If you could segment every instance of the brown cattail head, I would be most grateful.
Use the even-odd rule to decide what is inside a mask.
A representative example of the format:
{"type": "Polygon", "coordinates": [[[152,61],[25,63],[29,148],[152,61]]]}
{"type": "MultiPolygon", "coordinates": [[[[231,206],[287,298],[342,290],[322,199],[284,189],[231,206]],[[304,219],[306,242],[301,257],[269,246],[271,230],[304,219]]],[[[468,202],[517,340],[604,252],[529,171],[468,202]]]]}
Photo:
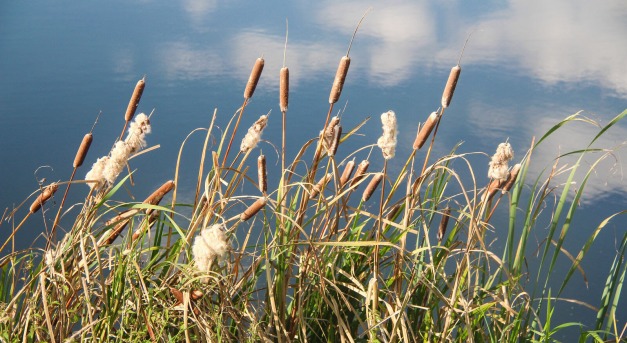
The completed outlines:
{"type": "Polygon", "coordinates": [[[145,87],[145,79],[143,78],[138,81],[136,85],[133,93],[128,105],[125,115],[125,121],[130,122],[134,115],[139,103],[143,92],[145,87]]]}
{"type": "Polygon", "coordinates": [[[267,190],[267,181],[266,160],[265,155],[261,154],[258,158],[257,164],[258,168],[258,183],[260,191],[264,194],[266,194],[267,190]]]}
{"type": "Polygon", "coordinates": [[[280,69],[280,108],[281,112],[287,112],[288,107],[289,93],[289,70],[286,66],[280,69]]]}
{"type": "Polygon", "coordinates": [[[343,187],[347,182],[350,178],[354,169],[355,165],[355,164],[354,160],[352,160],[347,163],[345,168],[341,176],[340,181],[340,187],[343,187]]]}
{"type": "Polygon", "coordinates": [[[177,305],[180,304],[182,304],[184,302],[183,293],[179,290],[175,288],[171,287],[169,287],[170,291],[177,301],[177,305]]]}
{"type": "Polygon", "coordinates": [[[332,104],[336,103],[339,99],[347,74],[348,69],[350,64],[350,58],[347,56],[343,56],[340,61],[329,97],[329,103],[332,104]]]}
{"type": "Polygon", "coordinates": [[[460,75],[461,70],[461,66],[457,65],[452,68],[443,93],[441,103],[443,108],[447,108],[450,104],[460,75]]]}
{"type": "Polygon", "coordinates": [[[319,180],[317,184],[313,186],[310,194],[310,198],[314,198],[323,190],[327,183],[331,180],[332,176],[331,172],[326,174],[326,175],[319,180]]]}
{"type": "Polygon", "coordinates": [[[111,231],[109,231],[108,237],[104,240],[102,244],[106,245],[110,245],[120,234],[127,225],[128,224],[128,220],[124,220],[116,225],[111,231]]]}
{"type": "Polygon", "coordinates": [[[258,199],[251,205],[240,215],[240,219],[243,221],[247,221],[248,220],[260,211],[266,204],[267,200],[265,197],[262,197],[258,199]]]}
{"type": "Polygon", "coordinates": [[[383,178],[383,173],[378,173],[372,176],[372,178],[362,195],[362,199],[364,202],[369,200],[372,195],[380,183],[383,178]]]}
{"type": "Polygon", "coordinates": [[[105,222],[105,225],[108,226],[121,221],[124,220],[128,219],[134,216],[140,212],[140,209],[136,208],[132,208],[121,212],[117,215],[105,222]]]}
{"type": "Polygon", "coordinates": [[[174,181],[170,180],[166,182],[156,190],[148,197],[144,200],[145,205],[146,204],[157,205],[167,193],[169,193],[175,186],[175,185],[174,181]]]}
{"type": "Polygon", "coordinates": [[[509,173],[508,179],[502,189],[502,194],[504,194],[510,190],[515,182],[521,168],[521,164],[517,164],[512,167],[512,168],[509,173]]]}
{"type": "Polygon", "coordinates": [[[342,132],[342,128],[340,125],[336,125],[333,130],[333,139],[327,153],[330,156],[335,156],[336,153],[339,146],[339,144],[342,132]]]}
{"type": "Polygon", "coordinates": [[[440,223],[438,229],[437,236],[438,242],[441,242],[446,231],[448,223],[450,217],[451,209],[452,208],[448,207],[444,209],[440,223]]]}
{"type": "Polygon", "coordinates": [[[58,189],[58,184],[54,183],[53,183],[43,189],[43,190],[38,196],[35,201],[31,204],[30,209],[30,213],[35,213],[42,207],[44,203],[50,199],[58,189]]]}
{"type": "Polygon", "coordinates": [[[244,96],[245,100],[252,98],[254,92],[260,78],[264,65],[264,58],[257,58],[254,65],[250,75],[245,89],[244,96]]]}
{"type": "Polygon", "coordinates": [[[85,135],[77,152],[73,163],[73,167],[76,168],[80,167],[83,163],[87,153],[93,140],[93,134],[89,133],[85,135]]]}
{"type": "Polygon", "coordinates": [[[420,149],[424,144],[435,126],[437,122],[440,117],[439,113],[436,111],[432,112],[426,121],[422,126],[416,137],[413,147],[414,150],[420,149]]]}
{"type": "Polygon", "coordinates": [[[392,221],[399,213],[402,208],[402,204],[396,204],[391,208],[386,217],[387,220],[392,221]]]}
{"type": "Polygon", "coordinates": [[[499,179],[492,179],[488,186],[486,190],[483,194],[481,198],[482,201],[488,201],[492,199],[492,198],[505,183],[505,180],[499,179]]]}
{"type": "Polygon", "coordinates": [[[350,184],[351,187],[358,183],[364,176],[368,169],[369,165],[369,161],[367,160],[363,160],[358,166],[356,170],[355,175],[350,184]]]}

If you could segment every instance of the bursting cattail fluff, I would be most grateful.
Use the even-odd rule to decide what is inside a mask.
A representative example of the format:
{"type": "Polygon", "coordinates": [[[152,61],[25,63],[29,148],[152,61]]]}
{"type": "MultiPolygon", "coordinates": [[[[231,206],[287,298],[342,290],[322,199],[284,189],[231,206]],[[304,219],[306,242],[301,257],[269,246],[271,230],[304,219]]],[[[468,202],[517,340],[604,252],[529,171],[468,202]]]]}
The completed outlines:
{"type": "Polygon", "coordinates": [[[244,96],[245,99],[251,99],[258,83],[261,74],[264,67],[264,58],[257,58],[254,65],[250,75],[245,89],[244,96]]]}
{"type": "Polygon", "coordinates": [[[211,226],[203,229],[195,239],[192,247],[192,251],[196,268],[201,272],[206,273],[210,271],[213,264],[216,260],[223,260],[226,256],[230,248],[224,229],[222,224],[215,224],[211,226]]]}
{"type": "Polygon", "coordinates": [[[336,103],[338,101],[341,94],[342,90],[347,74],[348,69],[350,65],[350,58],[347,56],[343,56],[340,61],[329,97],[329,103],[332,104],[336,103]]]}
{"type": "Polygon", "coordinates": [[[513,158],[514,154],[513,150],[511,146],[507,141],[498,145],[496,152],[492,157],[489,166],[488,177],[495,180],[504,181],[508,178],[508,162],[513,158]]]}
{"type": "Polygon", "coordinates": [[[440,116],[438,112],[432,112],[426,121],[420,129],[416,137],[413,147],[415,150],[419,149],[423,146],[436,124],[440,116]]]}
{"type": "Polygon", "coordinates": [[[145,79],[143,78],[138,81],[136,85],[133,93],[128,105],[125,115],[125,121],[129,122],[133,117],[137,108],[144,90],[145,86],[145,79]]]}
{"type": "Polygon", "coordinates": [[[397,122],[395,114],[393,111],[389,111],[382,114],[381,117],[383,131],[383,135],[378,139],[377,144],[382,151],[383,157],[387,160],[393,158],[395,154],[395,150],[397,142],[397,122]]]}
{"type": "Polygon", "coordinates": [[[321,133],[322,143],[326,150],[328,155],[330,156],[334,155],[333,148],[337,149],[337,143],[334,148],[335,138],[339,138],[341,134],[340,118],[337,116],[332,117],[327,125],[321,133]],[[337,131],[340,130],[340,132],[337,131]]]}
{"type": "Polygon", "coordinates": [[[93,165],[91,169],[86,176],[86,180],[93,181],[87,184],[93,189],[94,187],[98,188],[106,184],[110,185],[114,183],[116,179],[123,169],[131,155],[146,146],[145,135],[151,132],[150,120],[146,114],[140,113],[131,124],[127,137],[124,141],[117,141],[109,155],[98,159],[93,165]]]}
{"type": "Polygon", "coordinates": [[[243,152],[247,152],[250,150],[255,148],[259,142],[261,138],[263,131],[267,124],[268,117],[267,115],[263,115],[249,128],[247,133],[243,139],[240,146],[240,150],[243,152]]]}
{"type": "Polygon", "coordinates": [[[461,70],[461,66],[457,65],[452,68],[443,93],[441,101],[442,108],[446,108],[450,105],[460,74],[461,70]]]}
{"type": "Polygon", "coordinates": [[[281,112],[286,112],[288,108],[289,92],[289,70],[286,66],[280,69],[280,86],[279,84],[280,93],[279,97],[280,103],[280,108],[281,112]]]}

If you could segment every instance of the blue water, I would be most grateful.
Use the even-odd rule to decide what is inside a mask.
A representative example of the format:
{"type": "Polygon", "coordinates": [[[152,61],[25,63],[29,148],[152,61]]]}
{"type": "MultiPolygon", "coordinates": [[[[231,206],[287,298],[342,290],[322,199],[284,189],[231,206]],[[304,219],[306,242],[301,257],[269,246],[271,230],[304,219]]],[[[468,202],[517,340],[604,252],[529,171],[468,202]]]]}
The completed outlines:
{"type": "MultiPolygon", "coordinates": [[[[627,45],[623,44],[627,33],[627,8],[622,1],[484,2],[389,1],[384,4],[375,1],[263,2],[186,0],[167,2],[145,1],[76,2],[14,1],[0,4],[0,166],[0,212],[17,205],[37,187],[37,180],[68,180],[74,153],[84,134],[89,131],[97,114],[102,111],[87,160],[77,174],[80,179],[98,156],[106,155],[123,125],[123,114],[136,81],[146,74],[147,85],[138,110],[144,112],[155,111],[149,145],[160,145],[160,149],[132,160],[137,183],[128,190],[139,200],[172,176],[180,144],[192,129],[208,126],[214,108],[218,108],[218,125],[223,128],[242,101],[243,89],[254,60],[262,54],[267,62],[259,86],[241,124],[245,129],[260,115],[272,111],[264,139],[280,146],[280,113],[278,107],[278,72],[283,63],[286,17],[289,21],[289,38],[285,64],[290,67],[290,105],[288,115],[288,156],[293,156],[303,143],[317,134],[328,111],[328,94],[339,58],[344,55],[356,23],[367,8],[372,5],[351,49],[352,62],[342,97],[334,109],[343,110],[342,120],[345,130],[371,115],[360,136],[351,140],[345,151],[374,143],[381,132],[379,114],[392,108],[397,114],[400,126],[398,158],[390,163],[390,169],[397,172],[410,150],[418,124],[437,108],[450,67],[456,64],[465,39],[473,32],[462,60],[462,73],[453,102],[441,125],[434,154],[444,154],[462,140],[461,152],[483,151],[491,155],[498,144],[509,138],[519,159],[529,147],[533,136],[539,137],[558,120],[578,111],[604,124],[627,107],[627,45]]],[[[602,219],[627,207],[627,185],[623,177],[625,149],[620,150],[592,176],[567,247],[578,249],[602,219]]],[[[597,304],[616,247],[615,242],[626,230],[619,217],[605,228],[583,264],[591,284],[588,290],[576,276],[567,295],[597,304]]],[[[577,124],[561,132],[534,155],[533,178],[560,153],[583,148],[596,132],[591,126],[577,124]]],[[[182,201],[193,199],[196,166],[204,134],[193,135],[183,158],[179,196],[182,201]]],[[[610,130],[597,146],[613,149],[625,143],[627,124],[622,123],[610,130]]],[[[23,229],[17,248],[27,247],[44,229],[34,221],[23,229]]],[[[479,185],[486,182],[487,154],[472,157],[479,185]]],[[[566,306],[565,321],[579,318],[592,323],[594,312],[566,306]]],[[[80,203],[87,187],[75,186],[67,203],[80,203]]],[[[260,144],[272,164],[277,162],[271,143],[260,144]]],[[[9,223],[2,223],[0,237],[4,241],[9,223]]],[[[371,160],[380,166],[383,161],[376,150],[371,160]]],[[[627,311],[620,310],[619,321],[627,321],[627,311]]]]}

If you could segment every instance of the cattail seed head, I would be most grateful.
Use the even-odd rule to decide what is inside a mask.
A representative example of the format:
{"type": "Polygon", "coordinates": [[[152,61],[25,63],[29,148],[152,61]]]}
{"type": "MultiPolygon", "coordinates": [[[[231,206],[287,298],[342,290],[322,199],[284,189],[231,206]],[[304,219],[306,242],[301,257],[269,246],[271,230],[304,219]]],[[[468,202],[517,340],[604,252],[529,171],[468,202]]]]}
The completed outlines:
{"type": "Polygon", "coordinates": [[[338,101],[341,94],[342,90],[347,74],[350,63],[350,58],[347,56],[343,56],[340,61],[335,77],[329,98],[329,103],[332,104],[336,103],[338,101]]]}
{"type": "Polygon", "coordinates": [[[256,214],[265,206],[267,201],[266,197],[262,197],[258,199],[243,212],[240,216],[241,221],[246,221],[253,217],[256,214]]]}
{"type": "Polygon", "coordinates": [[[132,208],[121,212],[117,215],[110,219],[105,222],[105,226],[108,226],[121,221],[126,220],[134,216],[140,212],[140,209],[136,208],[132,208]]]}
{"type": "Polygon", "coordinates": [[[280,69],[280,108],[281,112],[287,112],[288,107],[289,93],[289,70],[286,66],[280,69]]]}
{"type": "Polygon", "coordinates": [[[377,173],[375,174],[374,174],[365,190],[364,191],[362,195],[362,199],[364,202],[368,201],[382,180],[383,178],[383,173],[377,173]]]}
{"type": "Polygon", "coordinates": [[[81,143],[77,152],[73,163],[73,167],[76,168],[80,167],[83,163],[87,153],[93,140],[93,136],[90,132],[84,136],[84,137],[81,143]]]}
{"type": "Polygon", "coordinates": [[[330,146],[327,152],[328,156],[335,156],[336,153],[339,146],[339,144],[342,132],[342,128],[340,125],[336,125],[333,130],[333,132],[334,136],[330,146]]]}
{"type": "Polygon", "coordinates": [[[340,185],[339,183],[340,188],[344,186],[350,178],[354,169],[355,165],[355,164],[354,160],[348,161],[343,172],[340,178],[340,185]]]}
{"type": "Polygon", "coordinates": [[[333,152],[331,148],[334,142],[335,138],[338,134],[336,129],[340,126],[340,118],[337,116],[333,116],[330,120],[326,127],[320,132],[323,147],[327,150],[327,154],[333,152]]]}
{"type": "Polygon", "coordinates": [[[513,150],[511,146],[508,142],[499,144],[497,148],[496,152],[492,157],[489,166],[488,177],[492,179],[496,179],[501,181],[505,181],[508,176],[508,162],[513,158],[514,154],[513,150]]]}
{"type": "Polygon", "coordinates": [[[255,148],[259,142],[264,129],[267,125],[268,117],[267,115],[263,115],[249,128],[247,133],[243,139],[240,146],[240,150],[243,152],[247,152],[250,150],[255,148]]]}
{"type": "Polygon", "coordinates": [[[266,160],[265,155],[260,155],[258,158],[257,164],[258,168],[258,183],[260,191],[264,194],[266,194],[267,190],[267,181],[266,160]]]}
{"type": "Polygon", "coordinates": [[[148,197],[144,200],[145,205],[146,204],[157,205],[167,193],[169,193],[175,186],[174,180],[170,180],[166,182],[156,190],[148,197]]]}
{"type": "Polygon", "coordinates": [[[399,213],[402,207],[402,204],[396,204],[391,208],[386,217],[387,220],[392,221],[399,213]]]}
{"type": "Polygon", "coordinates": [[[443,108],[447,108],[450,104],[460,75],[461,70],[461,66],[457,65],[452,68],[443,93],[442,97],[441,104],[443,108]]]}
{"type": "Polygon", "coordinates": [[[245,100],[252,98],[254,92],[260,78],[264,65],[264,58],[257,58],[254,65],[250,75],[245,89],[244,96],[245,100]]]}
{"type": "Polygon", "coordinates": [[[221,260],[225,258],[230,248],[224,228],[222,224],[214,224],[212,226],[202,229],[199,235],[196,237],[192,246],[192,252],[196,267],[200,272],[205,273],[209,272],[213,264],[216,260],[221,260]]]}
{"type": "Polygon", "coordinates": [[[487,201],[491,200],[498,191],[505,184],[505,180],[503,179],[497,179],[495,178],[490,181],[486,190],[482,195],[481,200],[485,202],[487,198],[487,201]]]}
{"type": "Polygon", "coordinates": [[[145,87],[145,82],[144,77],[137,82],[131,98],[128,105],[125,115],[125,121],[130,122],[134,115],[139,103],[143,92],[145,87]]]}
{"type": "Polygon", "coordinates": [[[446,231],[448,223],[450,217],[451,209],[452,208],[448,207],[444,209],[440,223],[438,228],[437,237],[438,242],[441,242],[446,231]]]}
{"type": "Polygon", "coordinates": [[[395,149],[397,142],[397,122],[395,114],[393,111],[389,111],[382,114],[381,117],[383,131],[383,135],[378,139],[377,144],[382,150],[383,156],[386,160],[393,158],[395,154],[395,149]]]}
{"type": "Polygon", "coordinates": [[[323,190],[326,185],[331,179],[333,175],[330,173],[328,173],[320,179],[317,184],[312,187],[310,194],[310,198],[314,198],[323,190]]]}
{"type": "Polygon", "coordinates": [[[58,184],[54,183],[53,183],[44,188],[43,190],[38,196],[35,201],[31,204],[30,209],[30,213],[36,213],[54,194],[58,189],[58,184]]]}
{"type": "Polygon", "coordinates": [[[521,168],[521,164],[515,164],[510,171],[509,174],[508,178],[505,184],[502,189],[502,193],[504,194],[510,190],[515,182],[521,168]]]}
{"type": "Polygon", "coordinates": [[[440,117],[439,113],[436,111],[432,112],[426,121],[422,126],[416,137],[413,147],[414,150],[420,149],[424,144],[435,126],[440,117]]]}
{"type": "Polygon", "coordinates": [[[363,160],[357,167],[355,174],[350,184],[351,187],[358,183],[365,175],[368,169],[369,165],[370,164],[368,160],[363,160]]]}
{"type": "Polygon", "coordinates": [[[127,225],[129,221],[128,220],[124,220],[116,225],[112,230],[108,232],[108,234],[107,238],[103,241],[102,240],[102,244],[107,245],[108,245],[112,244],[114,240],[118,237],[127,225]]]}

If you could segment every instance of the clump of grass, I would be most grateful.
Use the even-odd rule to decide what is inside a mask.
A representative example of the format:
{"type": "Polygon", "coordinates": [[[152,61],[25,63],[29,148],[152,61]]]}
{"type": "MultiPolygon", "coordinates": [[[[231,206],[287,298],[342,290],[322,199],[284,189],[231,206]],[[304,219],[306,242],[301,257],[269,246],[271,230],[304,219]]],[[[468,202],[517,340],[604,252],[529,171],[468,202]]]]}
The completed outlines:
{"type": "MultiPolygon", "coordinates": [[[[579,327],[581,340],[618,341],[625,338],[617,312],[626,269],[627,234],[619,242],[614,264],[608,267],[608,277],[598,306],[583,303],[582,310],[595,309],[596,323],[557,323],[552,314],[561,301],[582,302],[561,297],[575,272],[584,273],[581,264],[600,231],[622,212],[603,220],[577,253],[567,252],[563,246],[586,183],[596,164],[590,166],[582,180],[575,181],[581,162],[567,170],[568,182],[557,182],[558,167],[532,181],[526,176],[533,162],[532,157],[548,136],[570,122],[584,120],[577,114],[560,121],[531,147],[510,170],[511,146],[503,146],[493,159],[487,188],[474,178],[473,166],[487,163],[476,160],[458,146],[429,162],[439,125],[445,125],[444,109],[448,109],[460,71],[445,89],[446,100],[423,124],[412,147],[397,148],[397,119],[392,111],[382,114],[383,134],[381,139],[350,153],[337,146],[359,131],[366,121],[342,133],[339,117],[320,119],[320,128],[307,133],[312,137],[291,160],[285,161],[287,96],[287,67],[280,70],[279,108],[283,114],[281,170],[274,174],[272,159],[260,154],[256,162],[247,160],[271,118],[262,115],[249,130],[230,167],[225,164],[242,115],[260,77],[263,64],[258,59],[244,92],[244,102],[214,146],[210,144],[217,110],[209,124],[195,183],[196,196],[192,204],[177,203],[177,186],[187,181],[178,179],[179,157],[174,176],[141,202],[119,203],[116,194],[130,179],[130,174],[117,181],[91,176],[103,172],[115,153],[97,160],[86,178],[93,186],[80,207],[64,215],[69,227],[59,241],[50,239],[46,247],[8,252],[0,258],[0,337],[7,341],[278,341],[414,342],[419,341],[547,341],[570,324],[579,327]],[[494,226],[493,215],[510,215],[504,235],[505,247],[497,250],[485,238],[494,226]],[[377,144],[385,160],[383,167],[365,158],[355,169],[356,154],[377,144]],[[552,275],[563,254],[571,264],[557,292],[552,275]],[[540,260],[536,280],[531,280],[525,266],[532,250],[539,250],[540,260]],[[530,233],[548,228],[548,238],[537,247],[530,247],[530,233]],[[387,161],[397,154],[402,169],[396,174],[388,170],[387,161]],[[415,161],[421,147],[426,146],[422,168],[415,161]],[[277,185],[271,186],[267,171],[280,177],[277,185]],[[353,191],[368,179],[368,184],[360,195],[353,191]],[[552,208],[547,224],[541,211],[552,208]],[[160,205],[170,193],[173,199],[166,205],[160,205]],[[576,187],[574,200],[569,197],[571,187],[576,187]],[[317,170],[324,170],[324,176],[316,178],[317,170]]],[[[8,218],[21,220],[0,250],[8,246],[24,222],[37,223],[42,219],[30,217],[55,195],[56,183],[39,190],[31,208],[11,212],[8,218]]],[[[150,123],[145,115],[136,116],[126,140],[117,142],[114,150],[125,148],[124,160],[144,146],[150,123]]],[[[329,101],[332,107],[339,98],[347,74],[348,62],[341,62],[329,101]]],[[[627,115],[627,110],[608,123],[588,145],[571,153],[582,158],[596,151],[589,146],[627,115]]],[[[85,157],[75,157],[74,168],[80,167],[85,157]]],[[[403,128],[417,123],[400,123],[403,128]]]]}

